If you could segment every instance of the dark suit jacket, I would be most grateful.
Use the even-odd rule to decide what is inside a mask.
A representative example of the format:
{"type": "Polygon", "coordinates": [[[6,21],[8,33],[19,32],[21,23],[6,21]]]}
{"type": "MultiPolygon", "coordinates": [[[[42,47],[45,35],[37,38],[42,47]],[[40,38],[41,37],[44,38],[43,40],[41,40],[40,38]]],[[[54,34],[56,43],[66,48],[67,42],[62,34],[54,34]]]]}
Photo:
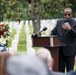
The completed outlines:
{"type": "Polygon", "coordinates": [[[61,43],[67,45],[62,47],[62,48],[64,55],[75,55],[76,51],[76,46],[75,48],[76,44],[76,21],[75,20],[71,18],[69,21],[70,25],[72,28],[70,31],[66,29],[62,28],[63,23],[64,25],[65,20],[63,19],[57,21],[57,24],[55,28],[53,29],[51,34],[53,35],[57,35],[58,38],[61,43]]]}

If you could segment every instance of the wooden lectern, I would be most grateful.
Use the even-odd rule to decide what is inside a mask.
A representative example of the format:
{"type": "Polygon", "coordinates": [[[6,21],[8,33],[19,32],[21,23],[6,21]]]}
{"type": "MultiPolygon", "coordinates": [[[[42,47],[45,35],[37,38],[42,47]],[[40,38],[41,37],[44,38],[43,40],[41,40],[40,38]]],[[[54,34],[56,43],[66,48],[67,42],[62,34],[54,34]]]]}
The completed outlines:
{"type": "Polygon", "coordinates": [[[49,49],[51,53],[54,60],[54,64],[53,69],[54,71],[58,71],[59,57],[59,49],[60,43],[56,36],[52,36],[48,37],[46,36],[42,36],[40,37],[32,37],[32,43],[33,47],[44,47],[48,49],[48,51],[49,49]]]}

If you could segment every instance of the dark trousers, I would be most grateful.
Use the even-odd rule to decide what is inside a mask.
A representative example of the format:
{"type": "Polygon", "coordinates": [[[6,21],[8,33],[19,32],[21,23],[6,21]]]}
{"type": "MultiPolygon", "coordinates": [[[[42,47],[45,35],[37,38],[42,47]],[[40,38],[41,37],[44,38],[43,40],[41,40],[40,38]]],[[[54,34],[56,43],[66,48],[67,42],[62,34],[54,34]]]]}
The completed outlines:
{"type": "Polygon", "coordinates": [[[74,65],[75,55],[68,56],[64,55],[62,50],[60,50],[59,53],[59,71],[61,72],[65,72],[65,67],[66,69],[67,72],[74,69],[74,65]]]}

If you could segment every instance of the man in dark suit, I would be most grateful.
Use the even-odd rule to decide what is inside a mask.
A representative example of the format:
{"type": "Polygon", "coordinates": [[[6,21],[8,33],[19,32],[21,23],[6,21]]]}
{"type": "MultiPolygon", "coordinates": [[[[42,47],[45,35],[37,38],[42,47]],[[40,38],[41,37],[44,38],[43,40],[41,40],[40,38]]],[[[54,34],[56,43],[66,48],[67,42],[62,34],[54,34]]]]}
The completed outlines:
{"type": "Polygon", "coordinates": [[[57,37],[59,40],[61,44],[62,45],[64,46],[60,46],[59,51],[59,71],[64,72],[65,72],[65,66],[67,71],[67,72],[71,70],[73,70],[74,66],[74,60],[76,52],[76,47],[75,49],[76,43],[76,22],[72,17],[72,9],[71,8],[68,8],[64,9],[64,18],[57,21],[57,24],[55,28],[51,31],[52,33],[50,34],[55,35],[57,35],[57,37]]]}

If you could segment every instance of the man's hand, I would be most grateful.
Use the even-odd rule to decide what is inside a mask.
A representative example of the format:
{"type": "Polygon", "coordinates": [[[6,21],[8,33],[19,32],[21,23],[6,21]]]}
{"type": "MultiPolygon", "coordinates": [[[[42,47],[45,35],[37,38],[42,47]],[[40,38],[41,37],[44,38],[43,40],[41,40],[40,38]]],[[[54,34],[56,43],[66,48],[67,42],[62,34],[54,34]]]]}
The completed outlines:
{"type": "Polygon", "coordinates": [[[62,28],[69,30],[71,29],[71,27],[69,23],[66,24],[65,22],[62,26],[62,28]]]}

